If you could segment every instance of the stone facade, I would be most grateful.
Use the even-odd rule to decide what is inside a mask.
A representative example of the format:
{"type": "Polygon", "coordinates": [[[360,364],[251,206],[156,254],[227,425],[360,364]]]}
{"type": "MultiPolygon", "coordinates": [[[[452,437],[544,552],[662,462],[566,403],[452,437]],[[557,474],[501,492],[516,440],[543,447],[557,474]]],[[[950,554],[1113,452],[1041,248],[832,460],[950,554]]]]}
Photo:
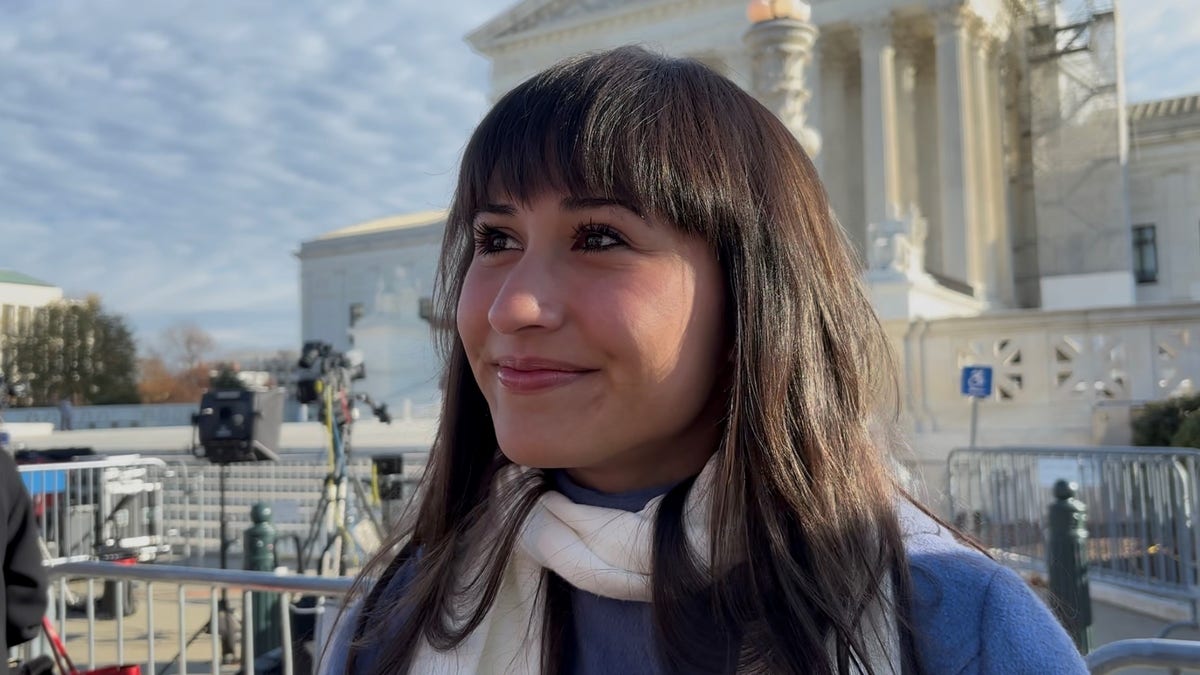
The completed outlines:
{"type": "Polygon", "coordinates": [[[0,365],[4,362],[4,343],[7,336],[16,335],[32,324],[35,312],[40,308],[63,298],[63,292],[60,288],[17,272],[0,270],[0,365]]]}
{"type": "Polygon", "coordinates": [[[420,299],[431,295],[445,221],[445,212],[436,211],[378,220],[344,228],[303,243],[297,255],[300,261],[302,322],[302,341],[322,340],[342,352],[357,348],[364,354],[367,377],[356,389],[390,405],[394,414],[409,415],[414,407],[431,406],[438,398],[438,368],[428,324],[420,317],[420,299]]]}
{"type": "MultiPolygon", "coordinates": [[[[1123,97],[1119,11],[1070,12],[1043,0],[813,0],[807,27],[781,26],[772,36],[750,25],[744,0],[523,0],[466,37],[471,46],[492,61],[492,99],[529,76],[571,54],[631,43],[702,60],[752,92],[784,119],[815,159],[842,225],[862,255],[874,301],[896,346],[915,461],[937,477],[949,449],[965,443],[969,407],[955,387],[961,366],[988,363],[997,368],[998,391],[981,414],[983,443],[1086,444],[1112,435],[1092,429],[1098,410],[1191,390],[1200,377],[1200,96],[1128,106],[1123,97]]],[[[305,337],[342,338],[351,279],[369,268],[362,256],[381,255],[382,233],[340,238],[371,253],[325,251],[305,269],[348,275],[339,285],[305,279],[305,337]]],[[[402,227],[388,256],[433,256],[438,226],[427,225],[420,236],[402,227]]],[[[433,276],[429,267],[408,270],[418,295],[433,276]]]]}

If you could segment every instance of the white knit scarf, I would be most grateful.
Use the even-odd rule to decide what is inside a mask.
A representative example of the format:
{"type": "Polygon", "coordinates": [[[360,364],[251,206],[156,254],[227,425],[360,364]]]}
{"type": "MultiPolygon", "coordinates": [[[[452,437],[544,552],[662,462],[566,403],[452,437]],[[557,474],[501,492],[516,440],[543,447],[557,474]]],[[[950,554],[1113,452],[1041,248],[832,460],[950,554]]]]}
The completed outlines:
{"type": "MultiPolygon", "coordinates": [[[[422,641],[409,672],[425,675],[541,675],[543,605],[538,590],[543,568],[552,570],[574,587],[605,597],[630,601],[650,602],[653,528],[662,496],[652,499],[639,513],[575,504],[556,491],[540,495],[522,529],[493,604],[477,628],[455,648],[441,652],[422,641]]],[[[868,660],[876,673],[899,673],[899,637],[893,612],[883,610],[890,605],[890,579],[884,582],[886,596],[866,611],[862,628],[868,660]]],[[[702,561],[709,556],[708,522],[715,462],[710,460],[691,490],[684,508],[683,523],[690,545],[702,561]]],[[[511,480],[527,470],[513,466],[500,481],[511,480]]],[[[866,672],[851,659],[851,672],[866,672]]]]}

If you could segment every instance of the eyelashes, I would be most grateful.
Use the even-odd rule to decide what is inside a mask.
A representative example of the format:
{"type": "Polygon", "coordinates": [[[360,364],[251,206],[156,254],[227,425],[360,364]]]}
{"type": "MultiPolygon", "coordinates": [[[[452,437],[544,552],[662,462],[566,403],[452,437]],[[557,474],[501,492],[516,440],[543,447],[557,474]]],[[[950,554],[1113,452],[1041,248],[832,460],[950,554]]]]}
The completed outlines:
{"type": "Polygon", "coordinates": [[[624,239],[617,230],[609,225],[592,221],[588,221],[576,227],[574,232],[576,248],[584,252],[596,252],[627,245],[624,239]]]}
{"type": "Polygon", "coordinates": [[[500,244],[512,241],[511,236],[499,229],[481,222],[473,225],[473,235],[475,252],[477,256],[484,256],[496,254],[504,250],[509,250],[509,246],[500,244]]]}
{"type": "MultiPolygon", "coordinates": [[[[572,234],[571,250],[583,253],[596,253],[628,245],[622,234],[610,225],[593,221],[587,221],[575,227],[572,234]]],[[[490,225],[485,222],[478,222],[473,225],[473,237],[476,256],[486,256],[519,249],[519,245],[514,236],[503,229],[490,225]]]]}

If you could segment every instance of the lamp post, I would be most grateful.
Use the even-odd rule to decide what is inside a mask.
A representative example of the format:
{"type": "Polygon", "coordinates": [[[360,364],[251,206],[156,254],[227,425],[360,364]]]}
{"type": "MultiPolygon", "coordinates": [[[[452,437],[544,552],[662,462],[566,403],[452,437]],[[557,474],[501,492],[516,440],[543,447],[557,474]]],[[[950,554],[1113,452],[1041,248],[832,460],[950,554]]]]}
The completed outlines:
{"type": "Polygon", "coordinates": [[[819,153],[821,145],[821,134],[807,124],[805,106],[812,96],[805,83],[805,69],[811,57],[818,32],[811,20],[811,7],[802,0],[752,0],[747,7],[747,15],[751,25],[743,38],[750,51],[752,59],[752,84],[755,96],[779,117],[798,140],[811,158],[819,153]]]}

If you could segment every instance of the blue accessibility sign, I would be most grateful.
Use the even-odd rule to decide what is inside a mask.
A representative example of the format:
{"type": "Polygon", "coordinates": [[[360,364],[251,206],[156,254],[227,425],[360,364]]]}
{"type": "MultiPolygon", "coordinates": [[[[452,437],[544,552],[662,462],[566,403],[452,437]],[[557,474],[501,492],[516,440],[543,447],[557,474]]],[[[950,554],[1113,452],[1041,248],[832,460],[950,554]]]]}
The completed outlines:
{"type": "Polygon", "coordinates": [[[976,398],[987,398],[991,396],[993,391],[993,368],[989,366],[965,366],[962,371],[961,390],[964,395],[976,398]]]}

